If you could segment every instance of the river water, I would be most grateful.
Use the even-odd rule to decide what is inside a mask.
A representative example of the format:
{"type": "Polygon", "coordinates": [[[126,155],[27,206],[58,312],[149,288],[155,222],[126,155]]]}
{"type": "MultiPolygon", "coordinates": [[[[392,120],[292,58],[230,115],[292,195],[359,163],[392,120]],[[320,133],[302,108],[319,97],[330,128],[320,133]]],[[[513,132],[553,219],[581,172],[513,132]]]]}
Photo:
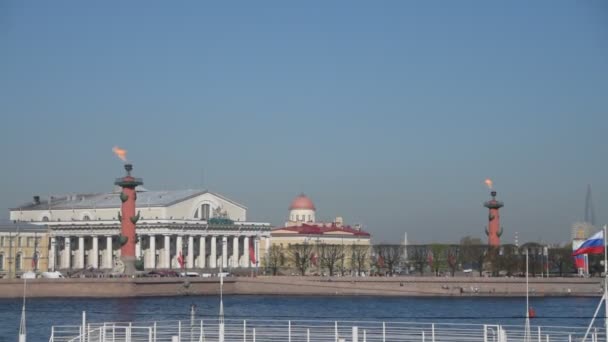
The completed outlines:
{"type": "MultiPolygon", "coordinates": [[[[424,298],[358,297],[258,296],[225,296],[224,303],[226,318],[290,319],[359,320],[462,322],[479,323],[522,324],[525,311],[525,298],[424,298]]],[[[188,319],[191,304],[196,305],[198,316],[217,317],[219,305],[218,297],[206,296],[115,299],[30,299],[27,303],[27,317],[28,341],[48,341],[51,325],[79,325],[82,311],[86,311],[89,322],[116,321],[140,321],[188,319]]],[[[532,298],[531,303],[538,317],[531,322],[535,325],[554,325],[587,326],[600,298],[584,298],[566,297],[562,298],[532,298]]],[[[18,331],[22,301],[16,300],[0,300],[0,341],[15,341],[18,331]]]]}

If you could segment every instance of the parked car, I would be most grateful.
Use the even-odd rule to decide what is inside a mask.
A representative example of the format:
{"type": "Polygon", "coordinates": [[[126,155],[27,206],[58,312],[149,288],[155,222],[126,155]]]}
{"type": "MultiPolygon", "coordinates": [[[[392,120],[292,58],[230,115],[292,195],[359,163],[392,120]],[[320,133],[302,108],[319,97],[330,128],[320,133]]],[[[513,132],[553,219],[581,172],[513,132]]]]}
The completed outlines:
{"type": "Polygon", "coordinates": [[[184,277],[200,277],[199,273],[195,272],[183,272],[179,274],[181,275],[179,276],[184,277]]]}
{"type": "Polygon", "coordinates": [[[146,274],[146,277],[180,277],[180,275],[178,272],[171,270],[153,270],[155,271],[151,271],[146,274]]]}

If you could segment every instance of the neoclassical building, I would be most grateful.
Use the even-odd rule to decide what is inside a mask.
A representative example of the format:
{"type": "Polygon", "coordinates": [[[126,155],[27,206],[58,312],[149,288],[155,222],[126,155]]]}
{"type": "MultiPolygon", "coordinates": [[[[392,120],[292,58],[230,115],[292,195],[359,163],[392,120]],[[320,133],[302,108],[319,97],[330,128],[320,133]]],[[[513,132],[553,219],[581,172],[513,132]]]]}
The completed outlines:
{"type": "Polygon", "coordinates": [[[271,233],[272,239],[272,243],[284,247],[294,244],[311,243],[311,244],[363,245],[370,246],[371,236],[358,225],[353,226],[345,225],[342,217],[337,217],[331,222],[320,222],[316,221],[316,207],[310,198],[303,194],[299,194],[290,204],[289,209],[288,219],[284,226],[279,228],[273,229],[271,233]]]}
{"type": "MultiPolygon", "coordinates": [[[[258,267],[260,257],[269,248],[271,227],[269,223],[247,221],[247,207],[216,193],[199,190],[151,191],[138,186],[136,208],[138,218],[136,229],[136,256],[145,269],[158,269],[179,268],[182,259],[185,268],[216,270],[221,266],[225,269],[258,267]]],[[[9,218],[15,222],[25,222],[48,227],[49,240],[48,265],[51,270],[63,270],[89,268],[112,269],[120,258],[121,236],[120,212],[121,208],[120,188],[113,192],[88,194],[74,194],[44,198],[34,195],[32,201],[11,209],[9,218]]]]}
{"type": "Polygon", "coordinates": [[[27,271],[46,271],[48,268],[48,246],[49,240],[47,227],[43,225],[37,225],[29,223],[0,220],[0,278],[13,278],[27,271]]]}

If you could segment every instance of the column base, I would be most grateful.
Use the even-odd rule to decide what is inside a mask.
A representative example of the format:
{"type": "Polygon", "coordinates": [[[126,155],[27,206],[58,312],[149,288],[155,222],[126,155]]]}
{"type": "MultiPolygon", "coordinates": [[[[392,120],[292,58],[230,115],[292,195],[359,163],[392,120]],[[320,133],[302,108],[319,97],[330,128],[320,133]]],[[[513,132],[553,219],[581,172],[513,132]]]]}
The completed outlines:
{"type": "Polygon", "coordinates": [[[124,271],[123,273],[128,275],[132,275],[136,273],[136,269],[135,265],[136,257],[134,256],[121,256],[121,260],[124,266],[124,271]]]}

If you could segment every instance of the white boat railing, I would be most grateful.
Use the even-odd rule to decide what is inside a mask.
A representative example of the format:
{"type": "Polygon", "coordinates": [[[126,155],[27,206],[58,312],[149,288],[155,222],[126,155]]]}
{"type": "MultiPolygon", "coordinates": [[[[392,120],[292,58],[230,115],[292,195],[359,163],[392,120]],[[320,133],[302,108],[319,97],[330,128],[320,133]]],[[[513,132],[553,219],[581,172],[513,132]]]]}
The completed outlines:
{"type": "MultiPolygon", "coordinates": [[[[524,342],[568,342],[581,341],[585,333],[586,327],[531,326],[531,336],[526,336],[525,326],[480,324],[360,321],[274,320],[241,320],[225,319],[223,325],[218,319],[191,319],[180,321],[88,323],[84,326],[52,326],[50,342],[213,342],[217,341],[254,342],[306,342],[315,341],[338,342],[387,342],[391,341],[418,342],[503,342],[511,341],[524,342]]],[[[592,331],[591,341],[606,341],[605,331],[599,327],[592,331]]]]}

